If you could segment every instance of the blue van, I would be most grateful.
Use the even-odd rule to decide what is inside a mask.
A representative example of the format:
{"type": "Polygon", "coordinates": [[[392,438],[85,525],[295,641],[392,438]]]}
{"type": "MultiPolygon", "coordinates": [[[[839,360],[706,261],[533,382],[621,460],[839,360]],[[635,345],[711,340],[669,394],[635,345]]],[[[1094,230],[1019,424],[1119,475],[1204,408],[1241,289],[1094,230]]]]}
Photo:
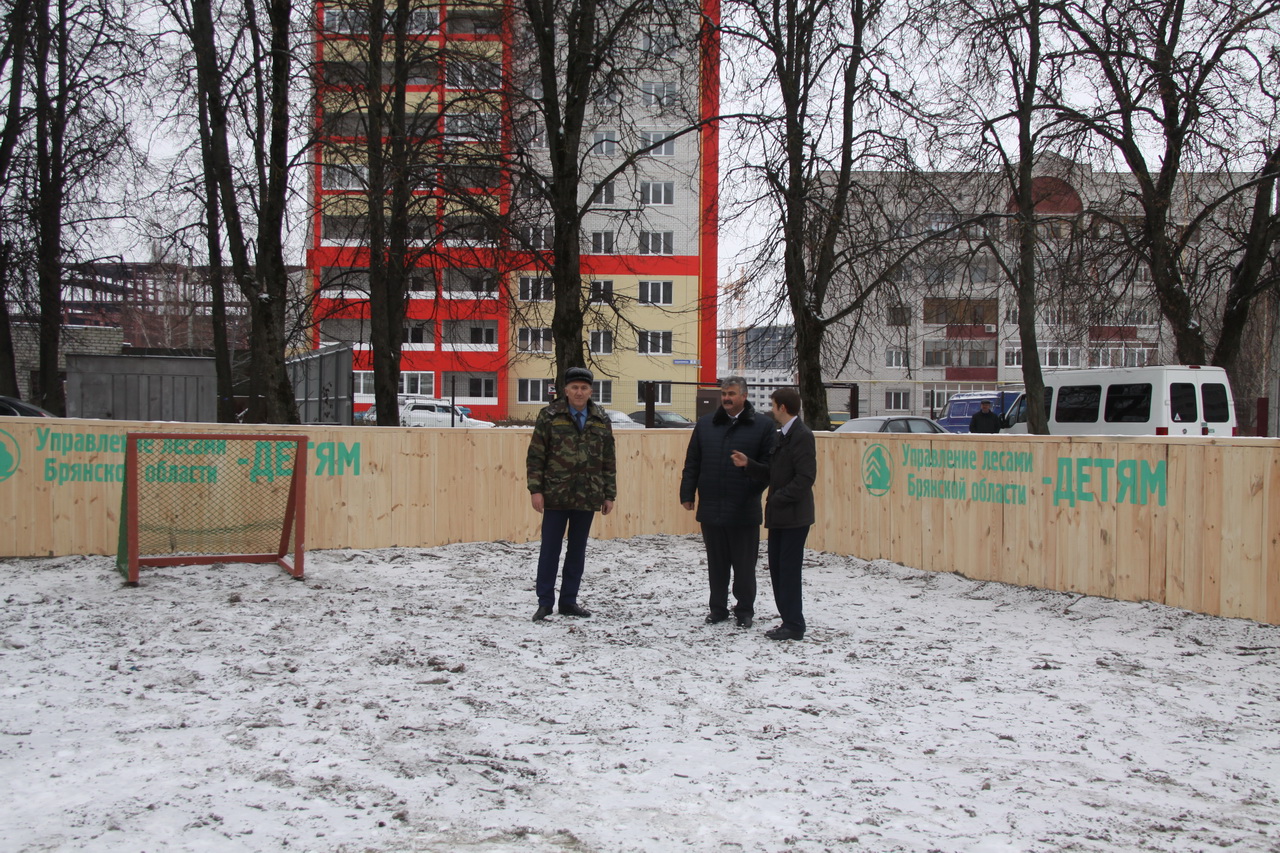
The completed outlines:
{"type": "Polygon", "coordinates": [[[952,396],[944,406],[936,421],[950,431],[956,433],[968,433],[970,420],[979,410],[981,402],[985,400],[991,402],[993,412],[1000,415],[1009,410],[1012,405],[1022,394],[1022,389],[1012,390],[960,392],[952,396]]]}

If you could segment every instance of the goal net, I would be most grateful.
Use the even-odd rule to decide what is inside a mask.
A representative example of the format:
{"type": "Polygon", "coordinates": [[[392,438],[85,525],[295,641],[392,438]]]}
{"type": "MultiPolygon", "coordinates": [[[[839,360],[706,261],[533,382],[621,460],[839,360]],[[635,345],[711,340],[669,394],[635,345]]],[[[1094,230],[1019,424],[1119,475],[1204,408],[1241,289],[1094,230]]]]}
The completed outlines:
{"type": "Polygon", "coordinates": [[[303,577],[305,487],[308,437],[294,435],[183,433],[129,433],[126,438],[125,479],[122,495],[117,567],[130,583],[138,583],[140,567],[205,564],[220,562],[276,562],[296,578],[303,577]]]}

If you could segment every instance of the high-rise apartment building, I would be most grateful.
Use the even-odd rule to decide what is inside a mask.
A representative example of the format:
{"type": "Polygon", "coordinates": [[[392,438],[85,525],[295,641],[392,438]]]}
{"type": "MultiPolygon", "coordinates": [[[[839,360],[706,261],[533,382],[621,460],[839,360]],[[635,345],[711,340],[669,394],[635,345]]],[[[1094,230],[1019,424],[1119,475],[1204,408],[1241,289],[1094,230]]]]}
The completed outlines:
{"type": "MultiPolygon", "coordinates": [[[[401,254],[388,262],[407,266],[400,392],[454,398],[484,419],[529,418],[546,402],[555,371],[551,331],[553,286],[548,274],[552,227],[539,201],[556,138],[541,119],[539,73],[520,13],[513,4],[416,1],[400,38],[384,37],[384,97],[369,99],[371,51],[367,3],[324,3],[318,16],[317,125],[319,136],[309,263],[317,292],[315,343],[354,343],[357,409],[373,401],[370,245],[394,246],[393,227],[402,229],[401,254]],[[380,198],[386,214],[381,224],[370,223],[370,205],[380,198]],[[387,129],[399,122],[407,131],[395,140],[387,129]]],[[[580,260],[585,356],[597,375],[596,401],[630,411],[639,402],[641,382],[657,382],[658,405],[672,405],[671,382],[715,379],[717,133],[712,118],[719,112],[715,46],[702,22],[718,16],[717,0],[692,0],[689,6],[653,4],[615,37],[617,62],[597,75],[578,152],[582,176],[580,260]]],[[[397,5],[388,1],[388,32],[397,5]]]]}

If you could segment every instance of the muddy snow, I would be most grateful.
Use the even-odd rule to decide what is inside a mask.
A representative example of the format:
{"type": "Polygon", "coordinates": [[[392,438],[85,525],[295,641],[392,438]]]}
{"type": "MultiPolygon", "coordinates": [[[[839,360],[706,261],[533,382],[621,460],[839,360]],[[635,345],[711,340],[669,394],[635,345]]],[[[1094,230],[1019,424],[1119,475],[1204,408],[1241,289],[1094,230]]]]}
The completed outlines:
{"type": "Polygon", "coordinates": [[[1280,850],[1280,628],[1165,608],[1017,588],[810,551],[805,563],[807,638],[775,643],[762,636],[776,621],[763,558],[756,627],[704,626],[705,562],[697,536],[591,542],[581,600],[596,616],[531,623],[536,544],[482,543],[418,550],[312,552],[304,582],[264,565],[145,569],[141,588],[125,588],[108,557],[0,562],[0,849],[124,851],[676,851],[951,851],[1280,850]]]}

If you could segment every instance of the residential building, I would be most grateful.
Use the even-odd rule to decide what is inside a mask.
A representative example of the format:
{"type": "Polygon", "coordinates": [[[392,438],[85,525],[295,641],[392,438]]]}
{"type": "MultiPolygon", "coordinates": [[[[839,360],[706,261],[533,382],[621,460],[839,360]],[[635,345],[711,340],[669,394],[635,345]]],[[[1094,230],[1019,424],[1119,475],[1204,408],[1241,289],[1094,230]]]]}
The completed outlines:
{"type": "MultiPolygon", "coordinates": [[[[889,279],[852,323],[834,329],[827,351],[833,354],[823,378],[859,384],[861,415],[891,413],[936,414],[953,393],[1022,383],[1023,356],[1018,325],[1017,298],[1010,271],[1016,269],[1017,229],[1010,214],[1018,209],[1004,175],[985,173],[934,173],[911,175],[866,172],[860,179],[869,189],[850,229],[850,241],[859,240],[865,265],[847,276],[850,281],[870,281],[887,272],[889,279]]],[[[1150,288],[1150,270],[1132,248],[1133,227],[1140,221],[1129,174],[1102,172],[1054,156],[1039,161],[1034,182],[1037,224],[1037,340],[1043,368],[1139,366],[1177,362],[1171,333],[1150,288]]],[[[1208,262],[1226,256],[1219,229],[1203,226],[1204,236],[1186,250],[1207,317],[1211,317],[1225,290],[1229,267],[1208,262]]],[[[1245,180],[1241,175],[1204,173],[1185,176],[1183,198],[1220,195],[1229,183],[1245,180]]],[[[1270,311],[1249,333],[1258,338],[1258,377],[1269,375],[1270,311]]],[[[1225,204],[1213,221],[1219,225],[1242,212],[1225,204]]],[[[1174,222],[1186,225],[1200,208],[1175,210],[1174,222]]],[[[833,391],[830,406],[843,410],[848,404],[847,391],[833,391]]]]}
{"type": "MultiPolygon", "coordinates": [[[[555,370],[551,328],[553,293],[548,272],[552,227],[539,206],[552,141],[534,112],[540,90],[516,4],[444,1],[417,4],[412,21],[410,72],[404,90],[414,147],[407,169],[421,171],[399,216],[409,219],[410,278],[400,360],[401,393],[451,397],[484,420],[530,419],[549,398],[555,370]]],[[[670,383],[715,380],[717,132],[709,118],[718,114],[718,83],[700,15],[715,17],[718,4],[691,0],[687,15],[667,13],[639,22],[620,43],[632,73],[602,74],[590,107],[582,151],[583,174],[580,264],[584,310],[584,354],[597,376],[596,401],[629,411],[637,406],[641,382],[658,381],[659,405],[674,406],[670,383]]],[[[350,2],[320,6],[316,120],[321,140],[314,177],[315,209],[308,260],[317,294],[315,343],[348,342],[355,346],[356,409],[373,403],[368,216],[370,198],[368,115],[360,92],[367,74],[367,12],[350,2]]]]}
{"type": "Polygon", "coordinates": [[[720,377],[731,375],[741,376],[748,381],[748,399],[757,410],[767,410],[771,405],[769,398],[773,390],[781,386],[794,386],[796,382],[794,334],[794,327],[789,325],[765,325],[721,330],[719,334],[720,344],[720,377]]]}

